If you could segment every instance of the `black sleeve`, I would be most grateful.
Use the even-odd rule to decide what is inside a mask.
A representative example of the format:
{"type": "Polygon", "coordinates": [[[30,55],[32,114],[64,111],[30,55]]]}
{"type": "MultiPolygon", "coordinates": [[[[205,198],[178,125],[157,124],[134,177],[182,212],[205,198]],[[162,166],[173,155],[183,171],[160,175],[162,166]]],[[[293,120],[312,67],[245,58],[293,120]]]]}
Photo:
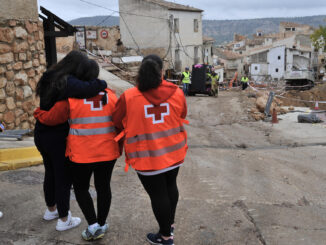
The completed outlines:
{"type": "Polygon", "coordinates": [[[69,98],[90,98],[95,96],[101,91],[108,87],[107,86],[106,81],[97,79],[92,81],[82,81],[77,79],[77,78],[71,76],[67,78],[67,86],[64,97],[69,98]]]}

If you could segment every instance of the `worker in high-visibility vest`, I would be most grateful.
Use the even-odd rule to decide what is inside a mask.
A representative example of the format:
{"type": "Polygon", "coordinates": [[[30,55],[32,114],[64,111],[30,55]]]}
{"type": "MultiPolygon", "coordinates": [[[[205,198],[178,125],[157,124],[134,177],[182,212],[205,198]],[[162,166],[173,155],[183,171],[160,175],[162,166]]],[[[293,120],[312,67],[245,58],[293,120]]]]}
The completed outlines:
{"type": "Polygon", "coordinates": [[[218,95],[219,79],[219,75],[217,74],[213,71],[212,75],[211,76],[211,80],[212,80],[211,84],[211,88],[214,93],[215,97],[216,96],[218,95]]]}
{"type": "Polygon", "coordinates": [[[248,86],[249,79],[245,74],[243,77],[242,75],[241,82],[242,86],[242,90],[245,90],[248,86]]]}
{"type": "Polygon", "coordinates": [[[187,96],[189,95],[189,85],[191,82],[190,78],[190,74],[189,67],[185,67],[185,71],[182,74],[181,80],[183,85],[183,91],[186,97],[187,96]]]}

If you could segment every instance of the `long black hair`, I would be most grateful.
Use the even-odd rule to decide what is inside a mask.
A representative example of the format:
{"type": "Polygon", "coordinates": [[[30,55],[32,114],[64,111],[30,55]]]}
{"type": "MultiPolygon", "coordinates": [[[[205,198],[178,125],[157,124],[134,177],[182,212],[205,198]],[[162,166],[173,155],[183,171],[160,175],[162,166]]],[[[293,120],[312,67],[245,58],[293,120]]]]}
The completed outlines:
{"type": "Polygon", "coordinates": [[[37,85],[36,90],[36,95],[40,96],[40,103],[41,109],[47,110],[51,108],[56,101],[56,100],[63,92],[66,87],[66,80],[68,75],[72,75],[76,77],[80,76],[78,72],[80,66],[87,66],[89,61],[88,57],[84,54],[78,51],[72,51],[67,55],[59,62],[48,69],[42,76],[37,85]]]}
{"type": "Polygon", "coordinates": [[[138,89],[142,92],[144,92],[151,89],[156,88],[161,84],[162,80],[162,72],[163,64],[162,60],[159,56],[152,54],[147,56],[143,59],[143,60],[138,72],[138,75],[136,80],[138,89]]]}

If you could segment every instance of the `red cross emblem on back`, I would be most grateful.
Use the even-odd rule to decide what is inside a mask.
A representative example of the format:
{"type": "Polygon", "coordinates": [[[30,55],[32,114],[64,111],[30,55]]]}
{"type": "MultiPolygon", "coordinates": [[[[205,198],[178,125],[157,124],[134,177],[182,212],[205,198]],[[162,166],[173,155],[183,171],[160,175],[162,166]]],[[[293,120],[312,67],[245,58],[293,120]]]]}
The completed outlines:
{"type": "Polygon", "coordinates": [[[104,94],[104,92],[100,92],[99,94],[94,97],[88,99],[84,99],[84,104],[88,104],[91,105],[91,111],[99,111],[103,109],[103,106],[102,101],[101,101],[104,94]]]}
{"type": "Polygon", "coordinates": [[[153,124],[162,123],[164,123],[164,116],[166,116],[170,114],[169,105],[169,103],[163,103],[158,106],[150,105],[146,105],[144,106],[145,114],[145,118],[152,118],[152,120],[153,124]]]}

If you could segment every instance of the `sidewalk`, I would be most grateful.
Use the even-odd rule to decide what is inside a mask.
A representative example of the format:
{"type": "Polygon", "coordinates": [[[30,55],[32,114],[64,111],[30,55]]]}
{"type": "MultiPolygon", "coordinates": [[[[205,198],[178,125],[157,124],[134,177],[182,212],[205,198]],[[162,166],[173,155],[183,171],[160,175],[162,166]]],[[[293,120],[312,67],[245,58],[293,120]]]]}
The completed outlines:
{"type": "Polygon", "coordinates": [[[9,138],[0,138],[0,171],[10,170],[37,165],[42,163],[42,158],[35,146],[33,137],[25,137],[21,142],[15,139],[9,138]]]}

